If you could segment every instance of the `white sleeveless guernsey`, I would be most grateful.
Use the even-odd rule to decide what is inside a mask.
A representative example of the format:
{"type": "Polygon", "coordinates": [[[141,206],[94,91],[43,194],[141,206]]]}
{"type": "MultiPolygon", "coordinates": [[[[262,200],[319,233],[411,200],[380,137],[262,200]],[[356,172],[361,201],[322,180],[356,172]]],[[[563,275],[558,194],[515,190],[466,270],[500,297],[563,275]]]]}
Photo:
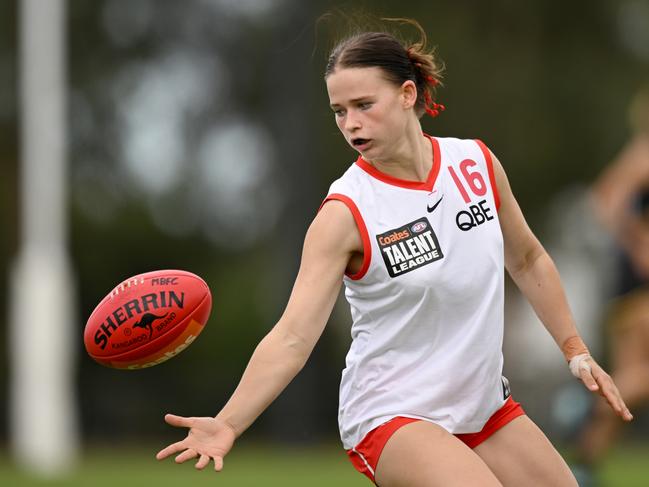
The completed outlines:
{"type": "Polygon", "coordinates": [[[508,393],[505,381],[501,377],[502,365],[504,267],[503,242],[497,212],[499,202],[490,153],[481,141],[429,137],[433,146],[433,165],[426,182],[401,180],[382,173],[360,157],[331,187],[326,200],[341,200],[351,210],[362,237],[364,260],[359,273],[344,276],[346,297],[351,307],[353,340],[347,356],[340,387],[339,424],[343,445],[347,450],[358,444],[369,431],[396,416],[412,417],[434,422],[452,433],[468,433],[480,431],[490,416],[502,406],[508,393]]]}

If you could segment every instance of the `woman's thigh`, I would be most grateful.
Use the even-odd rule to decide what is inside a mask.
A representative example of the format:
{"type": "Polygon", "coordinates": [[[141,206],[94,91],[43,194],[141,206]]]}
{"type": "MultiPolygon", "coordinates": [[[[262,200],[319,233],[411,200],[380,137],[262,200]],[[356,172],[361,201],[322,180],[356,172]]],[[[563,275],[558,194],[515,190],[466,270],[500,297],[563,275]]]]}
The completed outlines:
{"type": "Polygon", "coordinates": [[[376,484],[380,487],[476,487],[503,487],[484,462],[466,445],[442,428],[428,421],[417,421],[403,426],[392,435],[386,444],[379,458],[375,473],[376,484]]]}
{"type": "Polygon", "coordinates": [[[505,487],[533,486],[538,487],[579,487],[568,466],[541,430],[526,416],[520,416],[507,424],[474,449],[505,487]]]}

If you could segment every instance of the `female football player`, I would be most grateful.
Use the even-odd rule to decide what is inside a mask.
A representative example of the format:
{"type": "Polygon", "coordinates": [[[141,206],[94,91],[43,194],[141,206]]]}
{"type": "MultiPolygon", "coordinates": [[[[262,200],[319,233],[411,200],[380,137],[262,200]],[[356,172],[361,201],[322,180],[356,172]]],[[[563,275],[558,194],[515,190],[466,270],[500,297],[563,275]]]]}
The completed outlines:
{"type": "Polygon", "coordinates": [[[438,61],[426,47],[425,34],[417,22],[408,21],[422,33],[420,41],[405,46],[390,34],[369,31],[345,38],[332,50],[324,75],[334,119],[346,142],[360,154],[357,161],[334,183],[307,232],[300,267],[287,307],[276,325],[258,345],[234,394],[216,417],[192,418],[166,415],[168,424],[189,428],[188,437],[159,451],[158,459],[177,453],[177,463],[198,457],[196,467],[202,469],[213,459],[218,471],[232,445],[303,367],[325,326],[343,281],[351,309],[353,342],[347,356],[340,389],[339,423],[342,442],[355,466],[379,486],[577,486],[573,476],[560,455],[512,397],[502,371],[503,300],[504,268],[509,272],[563,352],[572,372],[591,390],[603,395],[616,413],[628,421],[632,418],[610,377],[591,358],[577,331],[553,262],[528,227],[515,200],[500,162],[481,141],[433,137],[423,133],[419,119],[425,114],[435,116],[445,108],[433,100],[441,75],[438,61]]]}

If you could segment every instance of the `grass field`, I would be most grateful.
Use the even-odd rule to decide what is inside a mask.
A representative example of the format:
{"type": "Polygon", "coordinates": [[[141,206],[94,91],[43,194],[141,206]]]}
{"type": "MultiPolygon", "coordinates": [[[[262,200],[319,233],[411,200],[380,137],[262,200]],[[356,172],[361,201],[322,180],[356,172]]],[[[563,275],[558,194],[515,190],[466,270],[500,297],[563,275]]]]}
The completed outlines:
{"type": "Polygon", "coordinates": [[[210,468],[203,471],[194,470],[192,461],[176,466],[172,458],[160,463],[154,457],[159,445],[147,449],[143,448],[111,449],[92,449],[85,455],[76,471],[67,477],[56,481],[44,481],[20,471],[8,462],[5,454],[0,462],[0,486],[5,487],[178,487],[228,486],[237,487],[249,486],[316,487],[370,486],[369,481],[355,471],[341,448],[331,447],[288,448],[282,447],[242,446],[233,450],[226,458],[224,471],[218,474],[210,468]]]}
{"type": "MultiPolygon", "coordinates": [[[[18,470],[9,463],[5,454],[0,462],[0,486],[5,487],[199,487],[207,486],[250,487],[262,486],[301,487],[339,487],[372,486],[370,482],[354,471],[342,451],[335,447],[292,449],[282,448],[244,447],[234,450],[226,459],[225,469],[220,475],[210,471],[196,472],[190,464],[179,466],[174,464],[172,460],[160,463],[154,459],[156,447],[148,449],[92,449],[86,454],[77,470],[67,477],[56,481],[41,480],[18,470]]],[[[602,467],[601,472],[604,487],[649,487],[649,446],[643,447],[627,447],[616,450],[602,467]]]]}

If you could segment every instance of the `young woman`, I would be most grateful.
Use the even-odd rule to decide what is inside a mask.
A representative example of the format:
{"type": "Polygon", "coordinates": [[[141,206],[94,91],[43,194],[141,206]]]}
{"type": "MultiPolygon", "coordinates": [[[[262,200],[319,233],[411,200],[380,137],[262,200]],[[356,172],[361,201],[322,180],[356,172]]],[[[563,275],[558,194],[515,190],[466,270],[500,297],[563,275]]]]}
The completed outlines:
{"type": "Polygon", "coordinates": [[[346,38],[331,53],[325,75],[331,107],[342,136],[361,156],[332,187],[306,235],[300,269],[284,315],[257,347],[234,394],[215,418],[164,417],[170,425],[190,428],[186,438],[159,451],[158,460],[177,453],[177,463],[198,457],[196,468],[203,469],[213,459],[217,471],[234,442],[291,381],[305,363],[324,328],[343,281],[353,317],[351,345],[341,383],[339,419],[342,442],[355,466],[379,486],[576,486],[572,474],[552,445],[510,396],[507,381],[502,376],[503,286],[505,267],[563,351],[574,374],[591,390],[600,392],[623,419],[632,419],[610,377],[593,361],[578,334],[552,261],[529,229],[512,194],[504,172],[496,157],[479,141],[435,138],[422,133],[420,118],[425,112],[435,117],[444,107],[432,101],[440,74],[434,55],[426,50],[424,31],[413,21],[422,34],[421,41],[405,47],[390,34],[371,31],[346,38]]]}

